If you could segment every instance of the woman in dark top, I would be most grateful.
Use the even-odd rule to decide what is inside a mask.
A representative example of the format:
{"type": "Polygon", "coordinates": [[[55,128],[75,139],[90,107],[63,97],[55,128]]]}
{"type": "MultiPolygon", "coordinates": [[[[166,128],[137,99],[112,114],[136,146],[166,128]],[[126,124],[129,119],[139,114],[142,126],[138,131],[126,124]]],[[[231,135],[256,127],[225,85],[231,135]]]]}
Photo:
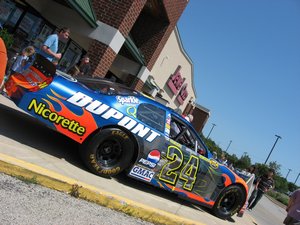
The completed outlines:
{"type": "Polygon", "coordinates": [[[90,60],[88,56],[86,54],[82,59],[80,64],[79,67],[79,71],[80,71],[78,75],[81,76],[85,76],[90,74],[91,67],[90,64],[89,60],[90,60]]]}
{"type": "Polygon", "coordinates": [[[274,170],[273,169],[269,169],[267,174],[266,174],[262,176],[257,179],[256,190],[257,188],[257,194],[254,200],[254,201],[249,203],[248,209],[251,210],[255,207],[258,202],[262,197],[264,194],[265,193],[271,189],[274,189],[275,185],[273,178],[274,174],[274,170]]]}

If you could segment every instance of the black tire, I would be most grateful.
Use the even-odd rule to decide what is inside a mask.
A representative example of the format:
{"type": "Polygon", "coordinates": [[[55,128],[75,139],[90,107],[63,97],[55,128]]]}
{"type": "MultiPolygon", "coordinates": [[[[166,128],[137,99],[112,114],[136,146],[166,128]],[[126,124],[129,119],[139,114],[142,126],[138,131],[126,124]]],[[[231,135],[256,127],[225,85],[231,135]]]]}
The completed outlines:
{"type": "Polygon", "coordinates": [[[120,173],[125,169],[129,167],[131,161],[134,154],[134,145],[131,139],[127,133],[117,128],[108,128],[100,131],[91,137],[86,140],[80,147],[80,153],[82,158],[84,162],[91,172],[104,177],[109,177],[114,176],[120,173]]]}
{"type": "Polygon", "coordinates": [[[246,195],[244,190],[240,186],[236,185],[233,185],[226,188],[222,191],[217,199],[213,208],[213,213],[218,217],[224,219],[228,218],[240,211],[240,210],[243,206],[246,200],[246,195]]]}

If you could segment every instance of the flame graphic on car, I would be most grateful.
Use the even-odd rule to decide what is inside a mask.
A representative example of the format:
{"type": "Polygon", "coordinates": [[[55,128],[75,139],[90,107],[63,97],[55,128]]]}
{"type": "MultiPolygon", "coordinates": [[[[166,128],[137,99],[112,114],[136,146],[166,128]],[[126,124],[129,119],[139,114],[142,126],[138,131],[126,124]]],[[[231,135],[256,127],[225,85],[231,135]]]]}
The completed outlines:
{"type": "Polygon", "coordinates": [[[79,113],[76,113],[69,109],[61,100],[65,101],[67,99],[66,98],[58,94],[52,90],[51,91],[54,96],[48,95],[47,96],[52,102],[48,100],[43,98],[43,99],[48,105],[50,110],[56,112],[60,115],[71,121],[74,121],[74,123],[78,123],[81,126],[85,128],[85,133],[81,136],[77,134],[77,133],[63,127],[59,124],[53,123],[53,124],[58,131],[79,142],[80,143],[82,143],[85,139],[87,137],[94,131],[98,128],[98,127],[92,114],[89,112],[83,109],[79,110],[78,109],[79,113]],[[60,110],[59,107],[54,107],[54,102],[55,102],[60,106],[60,110]]]}

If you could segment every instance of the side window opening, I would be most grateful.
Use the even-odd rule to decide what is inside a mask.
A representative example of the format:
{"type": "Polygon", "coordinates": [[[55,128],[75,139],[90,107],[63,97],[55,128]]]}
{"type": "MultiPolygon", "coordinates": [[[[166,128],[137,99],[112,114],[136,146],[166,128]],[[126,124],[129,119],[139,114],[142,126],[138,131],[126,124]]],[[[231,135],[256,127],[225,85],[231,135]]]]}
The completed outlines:
{"type": "Polygon", "coordinates": [[[145,103],[141,103],[143,104],[140,104],[137,110],[137,118],[141,121],[153,128],[161,132],[164,132],[165,122],[165,117],[166,113],[165,110],[162,109],[150,104],[145,103]]]}
{"type": "Polygon", "coordinates": [[[196,136],[193,131],[189,130],[189,128],[182,122],[172,117],[171,119],[170,134],[170,138],[185,146],[198,153],[205,156],[206,154],[205,147],[203,146],[202,145],[200,141],[198,141],[196,136]]]}

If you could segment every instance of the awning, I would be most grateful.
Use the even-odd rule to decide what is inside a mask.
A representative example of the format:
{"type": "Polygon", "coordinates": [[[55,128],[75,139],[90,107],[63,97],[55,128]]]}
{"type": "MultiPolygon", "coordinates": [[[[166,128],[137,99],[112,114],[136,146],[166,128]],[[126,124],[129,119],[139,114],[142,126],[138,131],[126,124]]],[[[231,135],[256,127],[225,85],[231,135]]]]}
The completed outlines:
{"type": "Polygon", "coordinates": [[[124,43],[125,45],[128,49],[136,61],[142,65],[146,65],[146,62],[143,55],[138,48],[130,36],[130,35],[125,38],[125,43],[124,43]]]}
{"type": "Polygon", "coordinates": [[[95,14],[92,7],[91,2],[90,0],[66,0],[70,6],[76,10],[91,26],[91,27],[96,28],[97,26],[95,14]]]}

